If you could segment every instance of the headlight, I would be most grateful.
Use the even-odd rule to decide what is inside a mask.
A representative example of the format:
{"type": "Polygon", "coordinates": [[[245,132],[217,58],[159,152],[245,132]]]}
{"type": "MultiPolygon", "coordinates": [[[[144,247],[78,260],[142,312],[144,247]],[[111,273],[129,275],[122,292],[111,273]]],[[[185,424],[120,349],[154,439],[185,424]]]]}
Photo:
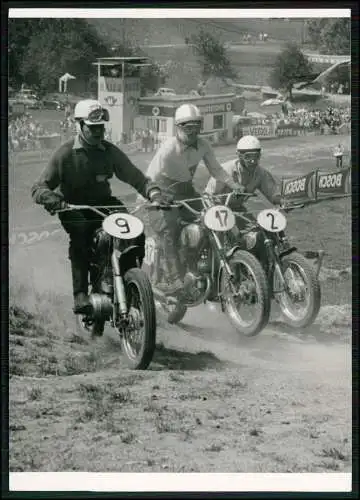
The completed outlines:
{"type": "Polygon", "coordinates": [[[255,247],[257,239],[257,232],[253,231],[248,233],[244,236],[246,247],[249,250],[253,249],[255,247]]]}

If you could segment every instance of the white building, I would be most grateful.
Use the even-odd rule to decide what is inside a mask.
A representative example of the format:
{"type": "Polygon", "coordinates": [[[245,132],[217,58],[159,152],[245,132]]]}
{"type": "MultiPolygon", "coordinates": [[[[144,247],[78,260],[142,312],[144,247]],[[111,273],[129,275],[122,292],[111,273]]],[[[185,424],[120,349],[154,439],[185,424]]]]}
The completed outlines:
{"type": "Polygon", "coordinates": [[[175,131],[174,117],[176,108],[185,103],[193,103],[199,107],[204,117],[202,135],[206,136],[213,142],[217,142],[222,139],[229,140],[233,139],[233,101],[237,98],[234,93],[201,96],[187,95],[169,95],[145,97],[140,97],[140,68],[149,65],[148,59],[143,57],[106,57],[97,59],[96,65],[98,70],[98,101],[109,110],[110,121],[106,128],[111,140],[116,143],[123,139],[125,134],[128,143],[130,141],[135,130],[151,130],[157,138],[158,143],[174,135],[175,131]]]}
{"type": "Polygon", "coordinates": [[[143,97],[139,99],[139,112],[134,121],[135,129],[149,129],[156,133],[159,143],[175,134],[175,123],[174,119],[176,109],[182,104],[187,103],[191,103],[198,106],[204,118],[201,135],[206,137],[212,142],[217,142],[222,139],[229,140],[233,139],[233,102],[236,97],[236,94],[220,94],[216,95],[197,96],[183,95],[176,95],[143,97]]]}

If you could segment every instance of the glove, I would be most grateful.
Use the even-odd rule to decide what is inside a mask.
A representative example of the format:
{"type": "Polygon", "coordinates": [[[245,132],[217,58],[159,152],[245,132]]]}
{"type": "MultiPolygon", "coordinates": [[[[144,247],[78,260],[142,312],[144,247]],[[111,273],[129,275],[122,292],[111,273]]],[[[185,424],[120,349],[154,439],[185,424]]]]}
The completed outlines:
{"type": "Polygon", "coordinates": [[[244,186],[240,185],[237,185],[234,190],[234,192],[235,196],[236,196],[240,197],[245,191],[245,190],[244,186]]]}
{"type": "Polygon", "coordinates": [[[154,191],[150,193],[149,198],[153,206],[165,206],[170,205],[172,201],[169,196],[167,196],[159,189],[154,190],[154,191]]]}
{"type": "Polygon", "coordinates": [[[44,194],[43,196],[44,200],[43,201],[43,205],[46,210],[51,214],[49,215],[54,215],[57,211],[63,209],[67,207],[67,203],[63,200],[63,197],[59,194],[52,192],[48,192],[50,193],[46,193],[46,199],[44,194]]]}

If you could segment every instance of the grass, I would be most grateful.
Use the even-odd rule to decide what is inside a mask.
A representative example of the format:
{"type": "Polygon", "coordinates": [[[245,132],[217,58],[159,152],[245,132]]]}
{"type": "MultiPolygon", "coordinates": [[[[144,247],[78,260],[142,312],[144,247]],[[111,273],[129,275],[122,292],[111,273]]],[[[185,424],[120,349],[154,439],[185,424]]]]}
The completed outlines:
{"type": "Polygon", "coordinates": [[[255,373],[255,368],[247,367],[240,371],[226,368],[219,372],[208,371],[197,377],[191,372],[186,373],[182,383],[170,380],[166,372],[147,372],[143,378],[129,388],[130,398],[120,402],[110,397],[124,375],[115,371],[99,373],[89,382],[85,382],[85,375],[71,381],[60,377],[57,381],[58,390],[54,393],[52,380],[34,381],[17,378],[11,381],[10,408],[13,422],[10,431],[10,470],[39,471],[63,471],[67,470],[157,472],[165,469],[169,471],[222,472],[285,472],[289,470],[319,472],[329,470],[349,470],[351,466],[351,452],[350,445],[351,421],[336,404],[343,395],[343,388],[334,388],[329,397],[325,396],[329,382],[318,385],[316,393],[312,390],[313,382],[306,377],[289,379],[288,375],[262,373],[255,373]],[[241,394],[236,385],[224,393],[219,389],[226,384],[229,377],[242,379],[241,394]],[[178,397],[186,394],[189,383],[197,393],[208,397],[195,400],[178,397]],[[40,383],[43,397],[34,400],[30,397],[32,388],[40,383]],[[317,422],[317,438],[309,437],[308,421],[317,422]],[[297,407],[295,419],[290,408],[295,393],[303,405],[297,407]],[[155,400],[152,389],[155,380],[160,389],[155,400]]]}

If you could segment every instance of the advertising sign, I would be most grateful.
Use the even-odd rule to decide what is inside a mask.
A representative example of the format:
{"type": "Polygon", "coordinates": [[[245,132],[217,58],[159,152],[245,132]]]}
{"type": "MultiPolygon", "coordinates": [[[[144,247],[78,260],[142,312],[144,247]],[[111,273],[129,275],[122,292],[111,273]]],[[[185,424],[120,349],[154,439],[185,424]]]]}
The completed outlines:
{"type": "Polygon", "coordinates": [[[274,130],[274,126],[272,125],[250,125],[252,126],[248,126],[242,127],[243,133],[243,135],[253,135],[259,138],[275,138],[276,136],[274,130]]]}
{"type": "Polygon", "coordinates": [[[287,201],[296,202],[302,202],[316,199],[315,198],[315,182],[316,172],[310,172],[310,173],[296,178],[283,180],[281,193],[283,198],[287,201]]]}
{"type": "Polygon", "coordinates": [[[345,169],[328,172],[317,172],[316,185],[316,198],[321,199],[336,196],[343,196],[351,193],[351,167],[345,169]]]}

